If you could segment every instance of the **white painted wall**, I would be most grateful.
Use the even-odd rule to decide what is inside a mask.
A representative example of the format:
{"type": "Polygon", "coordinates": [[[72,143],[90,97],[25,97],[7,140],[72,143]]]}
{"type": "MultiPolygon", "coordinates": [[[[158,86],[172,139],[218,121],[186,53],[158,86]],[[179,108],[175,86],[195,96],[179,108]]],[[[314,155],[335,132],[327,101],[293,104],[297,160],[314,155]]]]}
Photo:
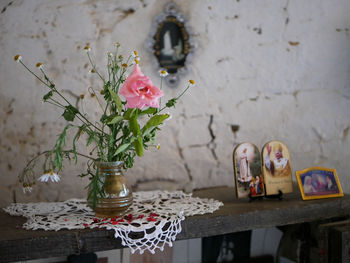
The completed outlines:
{"type": "MultiPolygon", "coordinates": [[[[290,147],[294,171],[316,165],[337,168],[345,192],[349,192],[350,142],[348,134],[350,127],[350,18],[348,14],[350,2],[346,0],[292,0],[210,1],[196,0],[190,1],[178,0],[177,3],[189,19],[198,48],[188,76],[183,79],[179,87],[184,86],[188,79],[193,79],[198,83],[172,112],[174,116],[157,138],[161,145],[160,152],[147,152],[144,158],[137,160],[135,168],[126,172],[135,189],[190,189],[219,185],[233,185],[232,152],[235,145],[243,141],[252,141],[260,148],[270,139],[280,139],[290,147]],[[231,125],[239,125],[238,133],[232,134],[231,125]]],[[[141,54],[141,69],[159,84],[159,78],[151,63],[151,55],[144,50],[144,43],[150,30],[152,18],[161,11],[166,1],[155,0],[105,1],[87,1],[0,0],[0,178],[1,182],[0,207],[7,205],[15,199],[20,202],[29,201],[63,200],[73,197],[86,197],[84,186],[88,183],[74,176],[84,169],[84,162],[75,167],[67,165],[60,184],[38,185],[31,196],[24,196],[16,177],[27,161],[36,153],[52,146],[58,132],[64,123],[59,117],[61,113],[49,105],[43,104],[40,99],[45,93],[45,89],[21,67],[13,61],[13,56],[18,53],[22,55],[24,61],[33,67],[37,61],[43,62],[47,71],[55,81],[58,88],[78,95],[86,92],[89,86],[99,89],[102,85],[95,76],[88,73],[87,58],[80,48],[89,42],[99,68],[104,67],[107,51],[111,49],[115,41],[120,41],[125,55],[136,49],[141,54]]],[[[85,110],[93,115],[100,112],[97,104],[88,97],[84,103],[85,110]]],[[[170,98],[182,90],[166,88],[166,98],[170,98]]],[[[74,97],[66,93],[74,102],[74,97]]]]}

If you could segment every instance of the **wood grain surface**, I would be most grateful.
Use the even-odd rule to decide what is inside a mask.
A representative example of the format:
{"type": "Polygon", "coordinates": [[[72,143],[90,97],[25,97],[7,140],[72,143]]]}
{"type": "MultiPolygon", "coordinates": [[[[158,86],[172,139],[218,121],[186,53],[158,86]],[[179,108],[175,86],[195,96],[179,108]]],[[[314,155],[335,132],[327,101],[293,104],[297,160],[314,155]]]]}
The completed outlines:
{"type": "MultiPolygon", "coordinates": [[[[343,197],[317,200],[303,201],[300,194],[291,194],[284,196],[284,200],[259,200],[249,203],[248,200],[236,199],[234,188],[224,187],[217,187],[195,191],[194,196],[210,198],[214,198],[223,202],[224,206],[212,214],[201,215],[188,217],[182,222],[182,232],[178,235],[177,240],[205,237],[260,228],[275,226],[280,226],[304,222],[316,221],[325,219],[345,217],[350,215],[350,196],[346,195],[343,197]]],[[[22,217],[11,216],[0,210],[0,262],[8,262],[40,258],[64,256],[81,252],[93,252],[114,249],[122,247],[120,239],[114,239],[114,232],[103,229],[65,230],[56,231],[30,230],[25,230],[20,227],[27,220],[22,217]]]]}

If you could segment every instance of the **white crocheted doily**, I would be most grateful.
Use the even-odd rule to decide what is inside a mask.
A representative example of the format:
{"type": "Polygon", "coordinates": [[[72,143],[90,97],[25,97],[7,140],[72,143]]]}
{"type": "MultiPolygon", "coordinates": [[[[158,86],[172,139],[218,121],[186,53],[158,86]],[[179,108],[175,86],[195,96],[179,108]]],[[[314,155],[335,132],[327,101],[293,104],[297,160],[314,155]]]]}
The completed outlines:
{"type": "Polygon", "coordinates": [[[35,230],[37,229],[50,230],[96,228],[102,228],[113,229],[115,232],[115,238],[121,238],[123,245],[129,247],[132,253],[138,250],[141,255],[146,249],[153,254],[158,247],[162,252],[166,243],[171,247],[177,236],[181,231],[181,222],[188,216],[211,213],[218,209],[224,203],[211,199],[197,198],[179,191],[170,192],[166,191],[149,191],[145,192],[133,192],[134,200],[133,204],[129,209],[127,213],[123,218],[101,219],[95,217],[94,213],[87,205],[86,200],[78,199],[71,199],[64,202],[44,203],[18,203],[12,204],[3,210],[11,215],[27,217],[27,221],[22,228],[35,230]]]}

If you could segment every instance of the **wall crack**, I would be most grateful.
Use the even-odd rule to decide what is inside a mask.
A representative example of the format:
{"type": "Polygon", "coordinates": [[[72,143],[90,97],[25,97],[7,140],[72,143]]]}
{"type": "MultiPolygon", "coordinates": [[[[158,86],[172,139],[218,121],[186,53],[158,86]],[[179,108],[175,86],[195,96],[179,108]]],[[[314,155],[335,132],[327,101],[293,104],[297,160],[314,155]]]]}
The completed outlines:
{"type": "Polygon", "coordinates": [[[184,167],[186,171],[190,182],[194,181],[193,180],[193,177],[191,171],[187,162],[186,159],[185,159],[183,154],[183,150],[179,143],[178,138],[174,135],[175,142],[178,153],[183,163],[184,167]]]}

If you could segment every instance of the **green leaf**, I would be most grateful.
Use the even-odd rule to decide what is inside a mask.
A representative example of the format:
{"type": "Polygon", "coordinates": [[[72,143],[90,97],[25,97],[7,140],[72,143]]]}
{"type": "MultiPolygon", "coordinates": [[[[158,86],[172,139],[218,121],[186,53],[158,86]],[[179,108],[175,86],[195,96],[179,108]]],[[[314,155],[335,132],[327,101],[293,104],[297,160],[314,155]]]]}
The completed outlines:
{"type": "Polygon", "coordinates": [[[137,155],[139,156],[143,156],[143,144],[142,137],[138,137],[137,140],[134,141],[135,150],[137,155]]]}
{"type": "Polygon", "coordinates": [[[114,154],[114,156],[119,154],[120,153],[125,151],[131,144],[131,142],[127,143],[126,143],[119,146],[114,154]]]}
{"type": "Polygon", "coordinates": [[[140,110],[136,108],[130,108],[126,110],[123,116],[125,118],[123,119],[129,120],[136,115],[138,115],[140,112],[140,110]]]}
{"type": "Polygon", "coordinates": [[[43,96],[43,101],[45,102],[52,97],[53,93],[53,91],[49,91],[48,93],[43,96]]]}
{"type": "Polygon", "coordinates": [[[175,105],[177,102],[177,98],[175,98],[168,100],[168,102],[166,103],[166,107],[170,108],[171,107],[175,107],[175,105]]]}
{"type": "Polygon", "coordinates": [[[136,137],[141,134],[140,126],[139,125],[137,121],[137,117],[135,114],[129,121],[129,125],[130,129],[135,137],[136,137]]]}
{"type": "Polygon", "coordinates": [[[144,133],[151,128],[159,125],[171,115],[167,114],[158,114],[160,115],[156,115],[149,119],[145,126],[142,129],[142,133],[144,133]]]}
{"type": "Polygon", "coordinates": [[[123,120],[124,119],[123,116],[117,115],[115,116],[111,116],[107,118],[107,122],[108,120],[107,124],[115,124],[123,120]],[[113,118],[110,118],[111,117],[113,118]]]}
{"type": "Polygon", "coordinates": [[[139,156],[143,156],[143,142],[142,140],[140,127],[137,121],[137,115],[133,115],[129,122],[130,129],[135,137],[137,138],[134,143],[136,154],[139,156]]]}
{"type": "Polygon", "coordinates": [[[149,108],[140,112],[139,116],[149,114],[153,114],[157,112],[157,108],[149,108]]]}
{"type": "Polygon", "coordinates": [[[108,117],[106,114],[102,114],[102,115],[100,119],[100,120],[102,123],[106,123],[106,121],[108,117]]]}
{"type": "Polygon", "coordinates": [[[73,139],[72,144],[73,156],[75,164],[77,164],[77,158],[76,143],[77,141],[80,137],[83,132],[84,126],[83,124],[78,130],[73,139]]]}
{"type": "Polygon", "coordinates": [[[94,138],[94,136],[95,135],[91,134],[90,135],[88,138],[86,146],[89,146],[92,142],[94,138]]]}
{"type": "Polygon", "coordinates": [[[75,117],[75,116],[79,111],[74,107],[70,105],[69,105],[65,107],[65,110],[63,114],[62,115],[66,121],[73,121],[75,117]]]}
{"type": "Polygon", "coordinates": [[[151,107],[147,109],[142,111],[141,113],[144,114],[154,114],[157,110],[157,108],[151,108],[151,107]]]}
{"type": "Polygon", "coordinates": [[[122,103],[120,98],[117,93],[113,91],[110,87],[109,85],[108,88],[108,89],[114,102],[115,102],[116,106],[120,113],[122,112],[122,103]]]}

